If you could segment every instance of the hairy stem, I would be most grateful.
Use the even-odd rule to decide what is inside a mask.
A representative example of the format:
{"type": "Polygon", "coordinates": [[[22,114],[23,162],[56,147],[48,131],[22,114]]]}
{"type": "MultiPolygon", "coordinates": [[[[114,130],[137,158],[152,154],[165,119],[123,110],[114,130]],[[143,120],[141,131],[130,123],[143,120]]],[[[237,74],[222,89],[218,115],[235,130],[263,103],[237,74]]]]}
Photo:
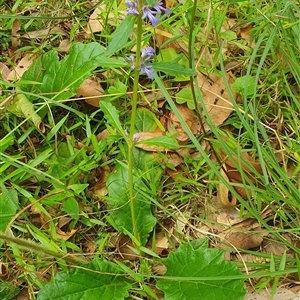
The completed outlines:
{"type": "MultiPolygon", "coordinates": [[[[137,34],[136,57],[134,75],[134,79],[132,100],[131,107],[132,107],[131,114],[130,127],[128,139],[128,172],[129,194],[129,202],[131,213],[132,226],[133,230],[133,234],[135,238],[140,245],[140,238],[136,223],[135,202],[135,197],[136,193],[134,190],[134,164],[133,157],[134,143],[133,139],[135,127],[136,113],[137,109],[138,91],[139,85],[140,59],[142,36],[142,17],[141,12],[137,18],[137,34]]],[[[140,12],[142,11],[143,1],[139,0],[138,3],[138,11],[140,12]]]]}
{"type": "Polygon", "coordinates": [[[13,237],[9,235],[1,233],[0,234],[0,239],[4,240],[5,242],[9,242],[13,243],[26,250],[32,251],[40,253],[44,255],[49,255],[50,257],[54,257],[60,259],[62,259],[70,263],[78,264],[79,263],[87,263],[90,261],[85,258],[81,257],[77,257],[73,255],[61,252],[58,252],[50,250],[41,245],[35,243],[31,241],[19,238],[13,237]]]}

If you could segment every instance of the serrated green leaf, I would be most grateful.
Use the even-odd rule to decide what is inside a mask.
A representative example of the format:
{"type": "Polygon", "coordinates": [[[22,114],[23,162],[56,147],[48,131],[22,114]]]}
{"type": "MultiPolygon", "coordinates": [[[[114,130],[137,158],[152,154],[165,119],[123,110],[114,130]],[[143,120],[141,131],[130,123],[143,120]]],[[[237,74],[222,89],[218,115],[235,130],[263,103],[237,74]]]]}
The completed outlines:
{"type": "Polygon", "coordinates": [[[103,100],[104,101],[100,101],[100,107],[104,114],[104,116],[108,122],[110,124],[115,127],[115,128],[118,132],[120,134],[123,136],[124,136],[124,131],[122,127],[121,123],[119,119],[119,113],[113,104],[110,102],[103,100]]]}
{"type": "Polygon", "coordinates": [[[0,184],[0,232],[5,230],[10,221],[15,214],[18,208],[18,195],[16,191],[11,189],[6,189],[6,187],[2,184],[0,184]]]}
{"type": "Polygon", "coordinates": [[[189,109],[194,110],[195,108],[195,103],[194,103],[192,90],[189,88],[182,88],[176,95],[176,101],[179,105],[180,104],[186,103],[189,109]]]}
{"type": "MultiPolygon", "coordinates": [[[[22,82],[27,81],[37,82],[39,84],[21,84],[19,88],[23,91],[35,94],[43,94],[52,95],[52,98],[56,100],[67,99],[75,95],[78,88],[85,78],[87,78],[96,67],[101,67],[101,63],[107,66],[117,62],[117,66],[121,64],[120,60],[105,58],[103,57],[104,49],[99,43],[93,42],[88,44],[76,43],[73,44],[68,55],[63,60],[59,61],[58,54],[57,52],[53,50],[46,53],[39,57],[22,76],[22,82]]],[[[122,65],[126,65],[123,61],[122,65]]]]}
{"type": "Polygon", "coordinates": [[[195,76],[196,74],[197,73],[193,70],[184,66],[184,65],[178,63],[166,62],[162,62],[160,63],[153,63],[153,67],[156,72],[162,72],[168,75],[179,76],[177,75],[191,76],[195,76]]]}
{"type": "Polygon", "coordinates": [[[175,251],[169,254],[168,258],[163,261],[167,269],[165,276],[174,277],[174,279],[159,279],[156,286],[163,291],[165,295],[165,300],[182,300],[199,299],[199,297],[203,300],[242,300],[246,294],[243,280],[239,279],[235,279],[217,280],[218,276],[228,276],[241,275],[241,273],[233,263],[224,260],[224,250],[212,249],[207,248],[207,244],[195,240],[193,242],[184,244],[175,251]],[[196,278],[190,281],[189,278],[196,278]],[[213,280],[204,280],[207,279],[215,279],[213,280]],[[196,280],[197,276],[200,280],[196,280]]]}
{"type": "Polygon", "coordinates": [[[120,164],[116,168],[114,172],[110,174],[107,180],[107,186],[109,197],[107,201],[109,208],[109,215],[113,220],[118,231],[125,233],[127,231],[133,233],[133,222],[134,222],[140,237],[141,244],[144,245],[146,242],[150,232],[152,231],[156,223],[156,219],[153,215],[151,209],[151,202],[141,195],[139,191],[147,188],[140,177],[134,176],[134,185],[136,194],[134,200],[135,219],[133,221],[129,204],[128,181],[128,171],[126,167],[120,164]]]}
{"type": "Polygon", "coordinates": [[[110,299],[118,300],[122,300],[128,297],[128,291],[131,286],[131,282],[125,278],[123,270],[117,265],[102,258],[97,258],[92,263],[84,265],[80,268],[71,270],[69,274],[62,272],[57,274],[52,282],[48,283],[39,291],[37,299],[40,300],[112,300],[110,299]]]}
{"type": "Polygon", "coordinates": [[[128,40],[129,37],[133,30],[133,27],[136,21],[136,17],[128,14],[122,22],[113,33],[111,36],[111,41],[110,41],[106,50],[105,53],[106,56],[110,56],[112,55],[121,49],[125,45],[128,40]]]}

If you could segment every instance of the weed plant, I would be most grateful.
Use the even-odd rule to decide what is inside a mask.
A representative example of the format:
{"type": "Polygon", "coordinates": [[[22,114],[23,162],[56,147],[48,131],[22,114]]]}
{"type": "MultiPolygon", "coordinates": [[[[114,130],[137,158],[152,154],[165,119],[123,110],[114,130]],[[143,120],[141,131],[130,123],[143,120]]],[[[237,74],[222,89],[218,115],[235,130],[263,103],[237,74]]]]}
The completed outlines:
{"type": "MultiPolygon", "coordinates": [[[[247,290],[270,289],[270,298],[279,286],[295,287],[299,276],[299,217],[300,197],[299,188],[300,136],[299,99],[300,71],[299,4],[295,1],[206,1],[166,1],[144,0],[104,1],[97,3],[70,1],[57,2],[5,1],[0,6],[1,63],[11,68],[27,53],[38,56],[25,73],[15,81],[7,81],[2,71],[0,114],[0,299],[13,299],[18,295],[28,295],[28,299],[171,299],[244,299],[247,290]],[[229,210],[238,214],[240,222],[250,222],[257,224],[256,234],[264,237],[257,247],[235,247],[217,231],[223,210],[214,201],[221,184],[228,193],[229,205],[236,198],[238,203],[229,210]],[[226,120],[217,125],[210,113],[199,77],[200,73],[213,82],[216,75],[222,80],[233,110],[226,120]],[[195,134],[184,117],[174,96],[182,86],[189,86],[189,95],[183,102],[196,113],[201,129],[201,134],[195,134]],[[100,82],[103,92],[96,106],[91,106],[77,96],[78,89],[87,77],[100,82]],[[240,182],[229,181],[223,173],[222,157],[231,160],[241,178],[240,182]],[[88,18],[96,8],[100,9],[97,18],[101,24],[100,32],[88,32],[88,18]],[[160,117],[173,113],[178,120],[177,129],[165,127],[160,117]],[[31,32],[57,26],[64,29],[32,38],[25,37],[31,32]],[[180,168],[172,164],[168,153],[177,151],[181,156],[180,168]],[[188,141],[182,144],[176,139],[179,127],[186,133],[188,141]],[[67,53],[60,51],[60,42],[67,37],[70,47],[67,53]],[[246,151],[260,165],[260,172],[244,156],[246,151]],[[157,132],[158,127],[162,133],[144,141],[141,134],[157,132]],[[233,65],[234,83],[228,81],[228,65],[233,65]],[[239,91],[239,102],[234,96],[234,91],[239,91]],[[19,40],[14,50],[15,34],[19,40]],[[247,192],[242,198],[239,188],[247,192]],[[255,180],[250,179],[248,169],[255,180]]],[[[254,230],[250,225],[240,230],[250,237],[254,230]]]]}

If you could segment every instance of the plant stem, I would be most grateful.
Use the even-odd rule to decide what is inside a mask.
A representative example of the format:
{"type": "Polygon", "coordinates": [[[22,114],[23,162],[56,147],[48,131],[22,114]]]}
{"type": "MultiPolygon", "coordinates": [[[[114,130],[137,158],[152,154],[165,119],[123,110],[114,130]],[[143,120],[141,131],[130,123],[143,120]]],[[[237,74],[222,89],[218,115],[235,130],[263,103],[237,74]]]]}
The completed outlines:
{"type": "MultiPolygon", "coordinates": [[[[135,202],[134,179],[134,164],[133,157],[134,143],[133,138],[134,134],[137,106],[138,93],[139,83],[140,61],[141,46],[142,36],[142,17],[141,12],[137,17],[137,34],[136,41],[137,39],[136,51],[136,55],[134,75],[133,91],[132,98],[130,127],[128,139],[127,143],[128,145],[128,173],[129,195],[129,202],[131,214],[133,233],[134,236],[140,245],[140,238],[136,223],[135,202]]],[[[140,12],[142,11],[143,1],[139,0],[138,3],[138,11],[140,12]]]]}
{"type": "Polygon", "coordinates": [[[61,252],[57,252],[52,250],[50,250],[43,246],[35,243],[31,241],[23,239],[10,236],[6,234],[0,233],[0,239],[2,239],[6,242],[10,242],[15,244],[24,249],[36,252],[53,257],[60,259],[62,259],[70,263],[78,264],[79,263],[88,263],[89,261],[88,259],[81,257],[77,257],[73,255],[61,252]]]}

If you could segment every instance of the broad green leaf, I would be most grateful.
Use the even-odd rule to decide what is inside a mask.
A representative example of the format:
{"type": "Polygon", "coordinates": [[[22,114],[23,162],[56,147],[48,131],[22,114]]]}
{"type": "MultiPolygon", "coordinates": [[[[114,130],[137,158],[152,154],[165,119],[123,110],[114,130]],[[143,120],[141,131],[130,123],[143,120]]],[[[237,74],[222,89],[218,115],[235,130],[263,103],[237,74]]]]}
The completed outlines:
{"type": "Polygon", "coordinates": [[[15,214],[18,208],[18,195],[16,191],[11,189],[6,189],[6,187],[2,184],[0,184],[0,232],[5,230],[7,225],[8,225],[12,218],[15,214]]]}
{"type": "Polygon", "coordinates": [[[136,132],[141,132],[145,131],[152,132],[156,129],[158,120],[157,119],[154,113],[145,108],[138,108],[135,122],[135,128],[136,132]]]}
{"type": "Polygon", "coordinates": [[[246,294],[244,286],[244,281],[240,279],[222,279],[218,280],[218,276],[230,276],[241,275],[241,273],[233,263],[224,260],[224,251],[219,249],[211,249],[207,248],[207,243],[202,240],[197,240],[184,244],[174,252],[170,253],[168,257],[164,261],[167,271],[165,275],[174,279],[159,279],[156,286],[163,291],[165,295],[165,300],[188,300],[192,299],[213,300],[242,300],[246,294]]]}
{"type": "Polygon", "coordinates": [[[37,128],[40,130],[42,129],[42,120],[40,116],[35,112],[33,104],[32,104],[24,94],[17,94],[14,98],[14,99],[12,103],[8,108],[9,111],[14,114],[30,120],[35,126],[37,128]]]}
{"type": "Polygon", "coordinates": [[[122,300],[128,297],[128,291],[131,286],[131,284],[129,280],[125,278],[125,274],[119,266],[102,258],[97,258],[92,263],[83,265],[81,268],[75,268],[68,273],[64,272],[58,273],[55,277],[53,281],[47,284],[39,291],[37,299],[40,300],[118,300],[122,300]]]}
{"type": "Polygon", "coordinates": [[[153,67],[156,72],[162,72],[168,75],[179,76],[177,75],[191,76],[195,76],[196,74],[197,73],[193,70],[184,66],[184,65],[178,63],[166,62],[162,62],[160,63],[153,63],[153,67]]]}
{"type": "Polygon", "coordinates": [[[22,91],[38,94],[44,93],[56,100],[67,99],[76,94],[76,91],[85,78],[87,78],[96,67],[101,67],[101,62],[108,67],[115,62],[117,62],[116,66],[120,66],[120,61],[103,57],[104,48],[98,43],[93,42],[88,44],[76,43],[70,48],[69,54],[63,60],[59,61],[58,55],[56,51],[52,50],[38,58],[22,76],[22,82],[27,81],[37,82],[39,84],[21,84],[20,87],[22,91]]]}
{"type": "Polygon", "coordinates": [[[179,105],[180,104],[186,103],[189,109],[194,110],[195,108],[195,104],[193,98],[192,90],[189,88],[182,88],[176,95],[176,101],[179,105]]]}
{"type": "Polygon", "coordinates": [[[256,90],[255,77],[246,75],[246,76],[239,77],[235,79],[235,81],[231,84],[231,88],[237,92],[243,95],[245,95],[249,97],[253,96],[256,90]]]}
{"type": "Polygon", "coordinates": [[[133,233],[133,222],[137,229],[142,245],[146,243],[149,234],[153,229],[156,223],[156,218],[153,216],[151,208],[151,202],[140,193],[140,190],[146,190],[146,187],[141,178],[134,176],[134,186],[135,190],[134,207],[134,212],[135,216],[132,216],[129,204],[128,181],[128,171],[126,167],[120,164],[116,168],[114,172],[111,173],[107,180],[107,188],[109,197],[107,201],[109,206],[109,215],[113,220],[118,231],[125,233],[127,231],[133,233]]]}
{"type": "Polygon", "coordinates": [[[131,15],[128,15],[117,28],[111,36],[111,39],[105,52],[105,56],[110,56],[112,55],[121,49],[125,45],[128,40],[129,37],[133,30],[133,27],[136,21],[136,17],[131,15]]]}
{"type": "Polygon", "coordinates": [[[100,102],[100,107],[104,114],[104,116],[108,122],[110,124],[115,127],[119,134],[124,135],[124,131],[122,127],[121,123],[119,119],[119,113],[113,104],[110,102],[104,100],[100,102]]]}
{"type": "Polygon", "coordinates": [[[77,221],[79,217],[79,205],[76,199],[72,197],[66,199],[63,204],[63,210],[72,218],[77,221]]]}

